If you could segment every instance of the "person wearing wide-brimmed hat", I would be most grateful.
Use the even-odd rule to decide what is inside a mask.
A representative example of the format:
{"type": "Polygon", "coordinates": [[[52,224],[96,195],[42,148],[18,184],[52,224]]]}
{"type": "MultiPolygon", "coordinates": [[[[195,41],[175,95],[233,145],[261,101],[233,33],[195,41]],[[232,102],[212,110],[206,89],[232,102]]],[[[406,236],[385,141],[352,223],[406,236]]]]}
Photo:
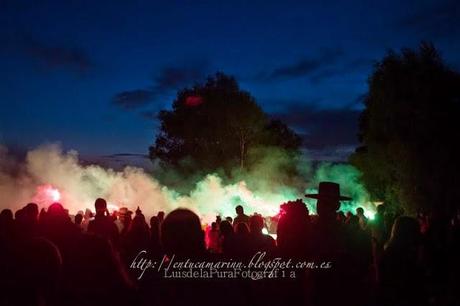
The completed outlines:
{"type": "Polygon", "coordinates": [[[340,201],[345,201],[351,200],[351,198],[340,194],[340,185],[336,183],[330,182],[320,182],[318,192],[317,194],[306,194],[305,196],[309,198],[317,199],[317,213],[320,218],[324,219],[324,218],[328,219],[332,218],[335,219],[336,212],[340,207],[340,201]]]}
{"type": "Polygon", "coordinates": [[[331,265],[329,269],[315,269],[307,271],[307,282],[315,285],[306,288],[306,292],[308,303],[314,305],[352,305],[352,298],[348,295],[352,290],[353,280],[350,273],[349,249],[347,232],[344,224],[336,220],[336,214],[340,206],[340,201],[351,200],[351,198],[340,194],[340,185],[332,182],[320,182],[317,194],[306,194],[305,196],[309,198],[317,199],[317,210],[318,218],[312,229],[309,241],[308,249],[311,250],[310,258],[318,265],[325,264],[331,265]]]}

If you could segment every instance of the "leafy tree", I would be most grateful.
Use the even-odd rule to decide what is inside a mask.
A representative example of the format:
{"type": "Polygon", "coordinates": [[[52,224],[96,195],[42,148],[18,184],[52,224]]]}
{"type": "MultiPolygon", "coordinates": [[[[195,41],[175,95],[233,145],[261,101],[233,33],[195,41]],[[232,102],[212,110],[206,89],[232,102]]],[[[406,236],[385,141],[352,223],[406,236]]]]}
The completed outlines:
{"type": "Polygon", "coordinates": [[[248,153],[254,148],[262,146],[275,146],[291,151],[297,151],[300,146],[300,138],[284,124],[278,121],[271,121],[249,93],[240,89],[234,78],[221,73],[217,73],[207,79],[205,83],[179,91],[170,111],[164,110],[159,113],[161,126],[154,145],[150,147],[150,157],[154,160],[159,160],[161,165],[178,170],[182,174],[192,174],[197,171],[214,171],[222,168],[228,174],[236,167],[243,169],[248,169],[248,153]]]}
{"type": "Polygon", "coordinates": [[[419,209],[430,210],[447,213],[457,205],[460,194],[457,181],[460,159],[458,143],[460,127],[460,75],[446,66],[432,44],[422,43],[417,51],[406,49],[399,54],[390,51],[377,65],[369,80],[369,91],[365,100],[365,108],[360,119],[360,140],[362,144],[350,158],[351,163],[362,171],[365,185],[375,200],[383,200],[393,206],[401,205],[408,212],[414,212],[419,209]]]}

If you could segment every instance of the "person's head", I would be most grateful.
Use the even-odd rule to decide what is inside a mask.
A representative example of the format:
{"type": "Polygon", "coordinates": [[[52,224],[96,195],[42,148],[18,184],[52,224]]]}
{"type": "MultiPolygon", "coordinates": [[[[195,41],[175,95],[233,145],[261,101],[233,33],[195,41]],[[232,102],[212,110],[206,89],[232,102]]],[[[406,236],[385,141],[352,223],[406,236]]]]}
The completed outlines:
{"type": "Polygon", "coordinates": [[[128,230],[130,232],[142,232],[144,233],[149,231],[148,226],[145,220],[145,218],[143,214],[137,214],[139,215],[135,215],[130,224],[128,230]]]}
{"type": "Polygon", "coordinates": [[[6,222],[8,222],[13,221],[13,214],[11,210],[9,209],[3,209],[0,214],[0,220],[6,222]]]}
{"type": "Polygon", "coordinates": [[[360,217],[364,215],[364,209],[362,207],[358,207],[357,209],[356,207],[356,212],[357,216],[361,216],[360,217]]]}
{"type": "Polygon", "coordinates": [[[359,228],[359,217],[354,215],[351,215],[347,220],[347,224],[352,228],[359,228]]]}
{"type": "Polygon", "coordinates": [[[97,198],[95,202],[95,207],[96,213],[97,215],[104,214],[106,212],[107,208],[107,204],[106,200],[102,198],[97,198]]]}
{"type": "Polygon", "coordinates": [[[156,216],[152,216],[150,219],[150,225],[151,229],[159,229],[160,221],[159,223],[159,218],[156,216]]]}
{"type": "Polygon", "coordinates": [[[231,224],[227,221],[223,221],[220,223],[219,230],[221,235],[223,236],[227,236],[233,234],[233,228],[231,224]]]}
{"type": "Polygon", "coordinates": [[[34,222],[38,220],[38,216],[39,212],[38,205],[35,203],[28,203],[24,208],[25,215],[28,220],[30,221],[34,221],[34,222]]]}
{"type": "Polygon", "coordinates": [[[218,226],[217,222],[212,222],[211,225],[211,230],[213,231],[217,231],[218,230],[218,226]]]}
{"type": "Polygon", "coordinates": [[[83,215],[81,214],[77,214],[76,216],[75,214],[75,218],[74,221],[75,219],[75,224],[77,225],[81,225],[83,219],[83,215]]]}
{"type": "Polygon", "coordinates": [[[233,218],[229,216],[228,216],[224,219],[231,224],[233,223],[233,218]]]}
{"type": "Polygon", "coordinates": [[[338,211],[336,214],[336,220],[340,222],[344,222],[346,219],[345,215],[342,211],[338,211]]]}
{"type": "Polygon", "coordinates": [[[380,215],[384,215],[384,214],[386,210],[386,208],[384,204],[381,204],[377,206],[377,214],[380,215]]]}
{"type": "Polygon", "coordinates": [[[244,208],[240,205],[239,205],[235,207],[236,214],[239,215],[243,215],[244,213],[244,208]]]}
{"type": "Polygon", "coordinates": [[[332,182],[319,182],[318,194],[306,194],[305,197],[317,199],[317,213],[320,220],[326,220],[331,221],[336,218],[336,213],[340,207],[340,201],[351,200],[349,197],[341,195],[340,190],[340,185],[336,183],[332,182]]]}
{"type": "Polygon", "coordinates": [[[165,216],[165,212],[163,211],[159,211],[157,215],[158,219],[159,219],[160,223],[163,222],[165,216]]]}
{"type": "Polygon", "coordinates": [[[84,219],[89,219],[93,217],[93,214],[90,209],[86,208],[85,211],[84,215],[84,219]]]}
{"type": "Polygon", "coordinates": [[[47,212],[47,216],[50,218],[62,218],[67,216],[67,214],[62,204],[55,202],[49,206],[47,212]]]}
{"type": "Polygon", "coordinates": [[[205,250],[204,233],[201,227],[200,221],[197,215],[188,209],[176,209],[167,215],[162,223],[161,230],[161,239],[166,252],[170,255],[175,254],[179,256],[193,256],[202,254],[205,250]]]}
{"type": "Polygon", "coordinates": [[[253,233],[261,233],[264,226],[264,219],[259,215],[254,215],[250,217],[249,222],[250,232],[253,233]]]}
{"type": "Polygon", "coordinates": [[[150,219],[150,231],[151,239],[154,240],[159,243],[160,231],[160,224],[159,220],[157,216],[152,216],[150,219]]]}
{"type": "Polygon", "coordinates": [[[284,203],[280,206],[280,212],[278,220],[271,219],[278,223],[276,228],[277,232],[277,244],[279,249],[282,254],[291,256],[302,255],[307,239],[308,228],[310,220],[309,212],[305,203],[300,199],[295,201],[291,201],[284,203]]]}
{"type": "Polygon", "coordinates": [[[322,198],[318,199],[317,204],[317,213],[320,218],[325,219],[329,219],[331,220],[335,218],[337,210],[340,208],[340,203],[338,199],[324,197],[326,198],[322,198]]]}
{"type": "Polygon", "coordinates": [[[21,208],[16,211],[14,215],[14,219],[18,222],[23,222],[25,217],[25,213],[24,209],[21,208]]]}
{"type": "Polygon", "coordinates": [[[71,223],[71,219],[70,217],[62,205],[62,204],[55,202],[49,206],[46,213],[46,217],[44,218],[43,223],[40,221],[43,225],[50,226],[57,226],[57,224],[61,224],[58,226],[62,226],[65,224],[71,223]]]}

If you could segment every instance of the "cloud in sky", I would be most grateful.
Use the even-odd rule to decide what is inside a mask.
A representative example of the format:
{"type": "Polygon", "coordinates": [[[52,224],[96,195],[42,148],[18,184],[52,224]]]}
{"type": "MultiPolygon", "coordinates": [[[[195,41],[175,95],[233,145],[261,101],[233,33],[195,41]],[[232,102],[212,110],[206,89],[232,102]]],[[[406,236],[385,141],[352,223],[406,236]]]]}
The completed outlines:
{"type": "Polygon", "coordinates": [[[271,81],[278,80],[298,78],[300,77],[309,76],[326,67],[328,67],[336,63],[337,60],[341,58],[344,54],[343,50],[339,48],[333,49],[325,49],[319,54],[315,56],[304,57],[293,63],[280,66],[274,69],[270,72],[264,78],[271,81]]]}
{"type": "MultiPolygon", "coordinates": [[[[207,63],[200,61],[193,61],[186,65],[168,66],[161,69],[154,78],[152,86],[145,88],[138,89],[120,92],[113,97],[112,103],[125,109],[137,109],[145,106],[149,104],[159,97],[172,93],[184,87],[193,85],[195,83],[204,79],[207,75],[208,71],[208,67],[207,63]]],[[[151,117],[151,112],[148,114],[141,114],[145,117],[151,117]]]]}
{"type": "Polygon", "coordinates": [[[249,78],[250,81],[255,81],[261,83],[270,83],[280,81],[286,81],[300,79],[306,79],[315,84],[334,78],[355,73],[361,73],[372,68],[376,61],[370,57],[364,56],[347,56],[342,49],[337,47],[322,50],[314,56],[303,57],[292,63],[279,66],[266,71],[259,72],[254,78],[249,78]]]}
{"type": "Polygon", "coordinates": [[[18,55],[31,59],[37,66],[43,70],[50,70],[63,69],[73,73],[81,75],[86,73],[93,69],[95,65],[94,62],[85,50],[77,46],[56,43],[52,43],[39,39],[28,34],[20,33],[7,33],[2,39],[3,46],[0,48],[11,54],[18,55]]]}
{"type": "Polygon", "coordinates": [[[143,106],[149,103],[153,99],[155,95],[151,90],[141,89],[134,90],[124,91],[117,94],[113,97],[113,104],[125,109],[135,109],[139,107],[143,106]]]}

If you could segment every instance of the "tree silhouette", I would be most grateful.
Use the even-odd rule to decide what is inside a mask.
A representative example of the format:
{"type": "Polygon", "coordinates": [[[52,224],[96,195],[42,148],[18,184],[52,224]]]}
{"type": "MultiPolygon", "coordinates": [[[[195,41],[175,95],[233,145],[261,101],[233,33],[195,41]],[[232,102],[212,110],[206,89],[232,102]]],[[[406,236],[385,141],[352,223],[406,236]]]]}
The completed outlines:
{"type": "Polygon", "coordinates": [[[401,205],[410,213],[418,209],[437,210],[444,213],[458,205],[459,188],[456,184],[459,167],[459,148],[457,143],[460,127],[460,75],[446,66],[432,44],[422,43],[417,51],[406,49],[399,54],[390,51],[377,65],[369,80],[369,91],[365,100],[365,108],[360,117],[360,140],[362,144],[351,157],[350,161],[362,171],[365,184],[374,199],[383,200],[392,205],[401,205]]]}
{"type": "Polygon", "coordinates": [[[249,93],[240,89],[235,79],[222,73],[218,73],[209,77],[205,83],[179,91],[170,111],[164,110],[159,113],[161,128],[154,145],[150,147],[150,157],[154,160],[159,160],[163,167],[172,167],[184,174],[190,174],[197,170],[202,171],[213,171],[217,169],[223,169],[229,173],[236,167],[243,169],[247,168],[248,153],[251,149],[262,146],[273,146],[296,152],[300,146],[300,137],[280,121],[271,121],[249,93]]]}

